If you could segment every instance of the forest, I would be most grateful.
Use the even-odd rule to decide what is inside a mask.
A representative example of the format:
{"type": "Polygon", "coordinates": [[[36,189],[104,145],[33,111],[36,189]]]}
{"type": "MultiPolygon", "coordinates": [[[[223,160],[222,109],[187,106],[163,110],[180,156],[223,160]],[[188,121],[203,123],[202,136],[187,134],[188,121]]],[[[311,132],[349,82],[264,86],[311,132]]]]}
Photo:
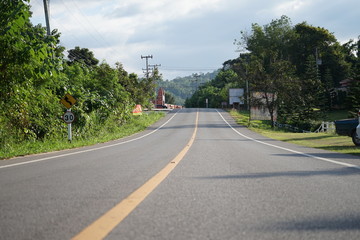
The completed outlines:
{"type": "Polygon", "coordinates": [[[262,101],[257,101],[251,98],[251,94],[245,94],[245,105],[254,105],[263,104],[270,114],[273,121],[276,109],[278,122],[296,125],[322,118],[324,113],[335,109],[347,109],[354,117],[360,107],[360,39],[351,39],[342,45],[331,32],[321,27],[315,27],[305,22],[293,25],[290,18],[283,16],[279,19],[272,20],[269,24],[262,26],[255,23],[251,25],[251,31],[242,31],[239,39],[235,41],[236,48],[241,52],[238,58],[225,61],[221,70],[213,80],[200,87],[191,98],[186,100],[186,107],[205,107],[205,99],[208,99],[209,107],[221,107],[221,102],[228,102],[228,88],[241,88],[246,89],[245,93],[262,92],[262,101]]]}
{"type": "Polygon", "coordinates": [[[191,98],[192,95],[198,90],[200,86],[202,86],[215,78],[219,71],[215,71],[210,73],[198,73],[183,77],[178,77],[172,80],[164,80],[161,78],[156,79],[156,86],[164,88],[169,95],[166,98],[167,103],[171,104],[184,105],[187,98],[191,98]],[[173,101],[168,101],[169,99],[173,99],[173,101]]]}

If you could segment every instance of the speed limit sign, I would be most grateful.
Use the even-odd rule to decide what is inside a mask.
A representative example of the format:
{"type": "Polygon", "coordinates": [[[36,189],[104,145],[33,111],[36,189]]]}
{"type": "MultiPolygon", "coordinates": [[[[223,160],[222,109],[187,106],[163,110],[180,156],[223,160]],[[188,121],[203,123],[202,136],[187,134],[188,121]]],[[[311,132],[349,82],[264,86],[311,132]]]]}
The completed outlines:
{"type": "Polygon", "coordinates": [[[64,113],[63,118],[63,120],[66,121],[64,122],[69,124],[72,123],[75,119],[75,115],[70,111],[68,111],[64,113]]]}

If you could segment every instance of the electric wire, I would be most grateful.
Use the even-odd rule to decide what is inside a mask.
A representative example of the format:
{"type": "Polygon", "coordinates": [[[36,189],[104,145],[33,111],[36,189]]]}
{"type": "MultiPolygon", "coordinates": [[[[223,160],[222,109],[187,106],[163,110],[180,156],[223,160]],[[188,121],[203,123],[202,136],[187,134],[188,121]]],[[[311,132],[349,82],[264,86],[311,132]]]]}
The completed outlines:
{"type": "MultiPolygon", "coordinates": [[[[84,29],[90,37],[96,41],[98,45],[104,45],[104,42],[107,47],[110,47],[110,45],[101,35],[96,29],[93,25],[91,25],[89,20],[86,21],[89,23],[89,26],[92,26],[93,30],[99,35],[101,39],[97,38],[94,34],[91,33],[86,25],[77,17],[76,16],[66,3],[62,0],[61,1],[62,5],[67,9],[67,13],[71,15],[74,20],[82,26],[82,29],[84,29]]],[[[56,26],[60,27],[62,28],[60,29],[59,27],[59,32],[71,32],[71,30],[61,23],[61,22],[57,20],[59,19],[53,18],[50,13],[50,18],[52,22],[54,22],[56,26]],[[61,30],[62,29],[66,31],[61,31],[61,30]]],[[[74,35],[70,36],[80,44],[76,44],[76,46],[80,46],[83,44],[83,40],[79,39],[75,33],[74,35]]],[[[70,43],[66,41],[62,38],[60,38],[60,44],[65,47],[66,50],[71,50],[64,46],[71,45],[70,43]]],[[[32,0],[32,2],[35,2],[38,6],[42,8],[43,7],[43,3],[38,2],[41,0],[32,0]]],[[[79,55],[79,53],[74,53],[73,55],[81,59],[86,57],[83,55],[79,55]]],[[[85,19],[87,19],[82,11],[80,11],[80,15],[85,19]]],[[[117,53],[116,49],[112,49],[112,54],[117,53]]],[[[75,7],[80,10],[77,4],[75,7]]],[[[74,0],[72,2],[75,4],[74,0]]]]}

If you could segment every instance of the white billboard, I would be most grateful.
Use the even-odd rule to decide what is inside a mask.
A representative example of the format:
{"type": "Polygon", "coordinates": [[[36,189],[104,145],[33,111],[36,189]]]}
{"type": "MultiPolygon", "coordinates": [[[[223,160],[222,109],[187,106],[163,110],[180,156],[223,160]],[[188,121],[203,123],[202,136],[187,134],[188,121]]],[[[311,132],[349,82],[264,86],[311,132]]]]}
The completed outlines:
{"type": "Polygon", "coordinates": [[[235,103],[238,104],[244,104],[243,95],[244,97],[244,89],[242,88],[230,88],[229,91],[229,104],[232,105],[235,103]]]}

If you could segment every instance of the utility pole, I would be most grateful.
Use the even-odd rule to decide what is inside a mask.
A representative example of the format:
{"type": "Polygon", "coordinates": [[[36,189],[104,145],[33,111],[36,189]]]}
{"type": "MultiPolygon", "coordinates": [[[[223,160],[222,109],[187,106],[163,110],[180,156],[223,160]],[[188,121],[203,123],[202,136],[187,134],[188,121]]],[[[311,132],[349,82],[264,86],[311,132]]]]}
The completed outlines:
{"type": "MultiPolygon", "coordinates": [[[[154,93],[155,93],[154,97],[155,95],[154,99],[155,97],[154,103],[155,109],[156,107],[157,96],[156,87],[156,80],[158,80],[154,78],[154,93]]],[[[153,64],[155,65],[150,65],[148,66],[154,70],[154,71],[158,69],[159,66],[161,66],[161,64],[153,64]]]]}
{"type": "MultiPolygon", "coordinates": [[[[198,90],[198,81],[200,77],[200,75],[196,73],[192,75],[195,77],[196,84],[196,88],[195,92],[199,91],[198,90]]],[[[199,107],[199,100],[197,97],[197,107],[199,107]]]]}
{"type": "Polygon", "coordinates": [[[196,73],[192,75],[195,77],[196,85],[196,92],[198,89],[198,81],[200,77],[200,75],[196,73]]]}
{"type": "Polygon", "coordinates": [[[153,56],[152,55],[142,56],[141,54],[141,59],[145,58],[146,60],[146,69],[144,69],[142,70],[146,70],[146,77],[148,80],[149,76],[149,68],[148,59],[151,58],[152,60],[153,56]]]}
{"type": "Polygon", "coordinates": [[[47,30],[47,34],[48,36],[51,35],[50,30],[49,12],[49,0],[43,0],[45,14],[46,26],[47,30]]]}

